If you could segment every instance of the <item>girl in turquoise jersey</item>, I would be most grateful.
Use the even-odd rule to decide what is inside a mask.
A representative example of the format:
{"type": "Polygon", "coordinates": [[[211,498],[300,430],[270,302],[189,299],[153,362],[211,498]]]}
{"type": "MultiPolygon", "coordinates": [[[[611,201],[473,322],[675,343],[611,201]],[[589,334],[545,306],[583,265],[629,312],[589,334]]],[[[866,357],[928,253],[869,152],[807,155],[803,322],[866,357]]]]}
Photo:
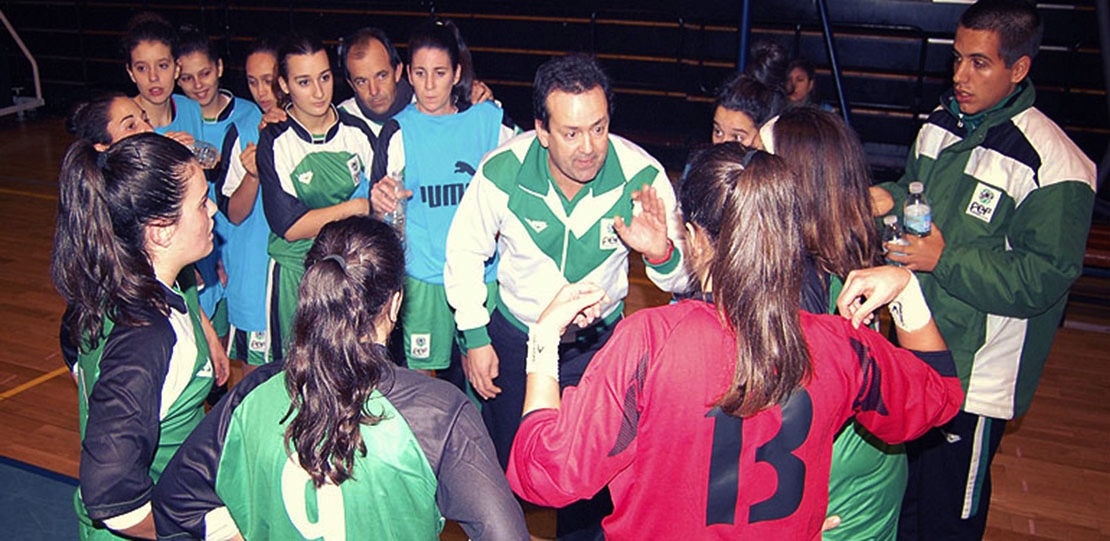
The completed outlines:
{"type": "Polygon", "coordinates": [[[174,83],[178,75],[176,60],[177,35],[169,22],[157,14],[147,12],[138,14],[130,20],[127,31],[121,41],[121,51],[125,60],[127,73],[139,92],[133,99],[146,114],[151,125],[157,132],[172,138],[185,145],[193,144],[193,128],[198,127],[200,120],[196,105],[183,96],[173,94],[174,83]],[[197,114],[181,114],[183,109],[197,114]]]}
{"type": "Polygon", "coordinates": [[[224,63],[207,35],[188,27],[180,32],[177,64],[180,69],[178,82],[185,94],[200,105],[203,117],[197,137],[219,149],[222,162],[208,175],[212,188],[211,196],[222,210],[217,216],[216,227],[219,243],[210,260],[218,257],[226,273],[217,276],[222,282],[224,295],[214,307],[219,316],[217,326],[226,347],[230,338],[230,355],[244,362],[246,371],[273,358],[265,308],[266,290],[265,283],[267,262],[266,241],[269,230],[262,212],[255,155],[261,112],[253,103],[235,96],[219,85],[224,63]]]}
{"type": "MultiPolygon", "coordinates": [[[[418,25],[409,39],[410,57],[408,75],[416,100],[383,126],[381,148],[388,148],[390,173],[404,171],[404,195],[411,195],[406,204],[404,229],[407,261],[406,299],[402,320],[407,366],[430,373],[446,371],[440,374],[462,388],[466,385],[460,366],[453,313],[447,302],[443,284],[446,237],[459,202],[483,156],[515,133],[514,127],[500,107],[491,102],[470,103],[474,77],[469,52],[452,21],[436,20],[418,25]]],[[[375,186],[372,194],[374,214],[383,219],[395,209],[397,185],[392,177],[386,177],[375,186]]],[[[485,268],[490,310],[494,306],[496,261],[492,259],[485,268]]]]}

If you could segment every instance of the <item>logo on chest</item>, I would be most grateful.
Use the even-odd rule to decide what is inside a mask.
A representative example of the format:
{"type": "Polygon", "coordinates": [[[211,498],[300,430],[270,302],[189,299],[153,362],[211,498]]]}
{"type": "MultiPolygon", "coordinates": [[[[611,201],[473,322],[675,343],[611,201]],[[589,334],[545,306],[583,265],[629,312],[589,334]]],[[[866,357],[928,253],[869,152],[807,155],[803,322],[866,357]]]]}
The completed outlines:
{"type": "Polygon", "coordinates": [[[362,174],[362,167],[358,156],[352,156],[347,162],[348,169],[351,176],[352,182],[355,186],[359,185],[362,174]]]}
{"type": "Polygon", "coordinates": [[[214,368],[210,359],[206,359],[203,365],[196,373],[195,377],[200,378],[213,378],[214,374],[214,368]]]}
{"type": "Polygon", "coordinates": [[[526,223],[537,233],[541,233],[543,231],[548,227],[548,223],[545,221],[530,219],[525,219],[526,223]]]}
{"type": "Polygon", "coordinates": [[[303,184],[309,184],[312,182],[314,174],[312,170],[306,171],[297,175],[297,180],[303,184]]]}
{"type": "Polygon", "coordinates": [[[971,199],[964,213],[990,224],[1002,194],[1001,190],[980,182],[976,187],[972,195],[971,199]]]}
{"type": "Polygon", "coordinates": [[[613,226],[614,222],[614,218],[602,218],[599,224],[599,250],[616,250],[620,245],[620,239],[613,226]]]}

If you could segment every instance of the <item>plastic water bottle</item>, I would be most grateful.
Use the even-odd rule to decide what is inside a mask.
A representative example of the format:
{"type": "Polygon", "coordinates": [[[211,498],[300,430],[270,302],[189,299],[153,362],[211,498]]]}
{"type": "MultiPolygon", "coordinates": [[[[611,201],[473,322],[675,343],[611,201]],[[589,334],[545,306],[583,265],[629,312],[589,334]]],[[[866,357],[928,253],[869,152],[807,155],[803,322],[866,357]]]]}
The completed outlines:
{"type": "Polygon", "coordinates": [[[404,183],[404,174],[402,170],[389,172],[388,176],[394,180],[395,184],[395,196],[397,200],[395,210],[385,215],[385,221],[392,226],[403,244],[405,241],[405,233],[406,209],[407,199],[404,195],[405,190],[404,183]]]}
{"type": "MultiPolygon", "coordinates": [[[[903,232],[898,220],[897,216],[891,215],[883,217],[883,222],[882,237],[884,245],[884,253],[889,253],[886,244],[903,245],[909,244],[903,237],[903,232]]],[[[889,263],[894,265],[901,266],[901,264],[888,259],[889,263]]],[[[905,255],[899,252],[891,251],[889,252],[900,255],[905,255]]]]}
{"type": "Polygon", "coordinates": [[[199,140],[195,140],[189,147],[194,156],[197,160],[202,169],[214,169],[220,158],[220,152],[217,147],[209,143],[199,140]]]}
{"type": "Polygon", "coordinates": [[[924,187],[922,182],[916,181],[909,184],[909,195],[904,203],[903,213],[905,232],[924,237],[931,233],[931,208],[924,195],[924,187]]]}

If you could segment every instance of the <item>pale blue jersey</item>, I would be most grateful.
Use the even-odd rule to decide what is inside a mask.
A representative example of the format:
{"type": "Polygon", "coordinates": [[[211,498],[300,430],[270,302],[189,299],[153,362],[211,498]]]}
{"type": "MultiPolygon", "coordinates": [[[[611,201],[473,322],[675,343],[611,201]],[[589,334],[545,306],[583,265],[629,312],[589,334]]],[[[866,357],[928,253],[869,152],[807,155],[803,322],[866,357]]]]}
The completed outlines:
{"type": "Polygon", "coordinates": [[[265,307],[268,228],[261,204],[261,189],[256,195],[252,212],[238,225],[232,224],[227,217],[229,198],[240,185],[246,172],[239,158],[241,152],[251,143],[257,144],[262,113],[254,103],[228,95],[232,99],[216,119],[206,119],[202,125],[202,139],[220,148],[221,162],[208,179],[212,182],[210,195],[220,208],[216,221],[216,230],[224,239],[222,258],[227,275],[226,296],[228,300],[228,320],[235,328],[246,331],[265,331],[267,320],[265,307]]]}
{"type": "MultiPolygon", "coordinates": [[[[446,238],[459,203],[485,154],[513,135],[515,130],[501,108],[491,102],[482,102],[456,114],[433,116],[422,113],[412,103],[393,118],[399,124],[404,150],[404,186],[413,192],[406,209],[406,269],[411,277],[431,284],[443,284],[446,238]]],[[[496,256],[486,262],[485,279],[487,283],[496,279],[496,256]]]]}
{"type": "MultiPolygon", "coordinates": [[[[223,233],[218,214],[214,230],[213,249],[210,254],[194,264],[203,282],[198,288],[201,309],[208,315],[212,316],[218,302],[224,298],[224,289],[217,272],[217,266],[227,232],[223,233]]],[[[204,140],[203,115],[200,105],[195,101],[181,94],[172,94],[173,118],[166,126],[155,128],[155,132],[163,135],[169,132],[184,132],[199,140],[204,140]]],[[[210,185],[209,198],[214,195],[210,185]]]]}

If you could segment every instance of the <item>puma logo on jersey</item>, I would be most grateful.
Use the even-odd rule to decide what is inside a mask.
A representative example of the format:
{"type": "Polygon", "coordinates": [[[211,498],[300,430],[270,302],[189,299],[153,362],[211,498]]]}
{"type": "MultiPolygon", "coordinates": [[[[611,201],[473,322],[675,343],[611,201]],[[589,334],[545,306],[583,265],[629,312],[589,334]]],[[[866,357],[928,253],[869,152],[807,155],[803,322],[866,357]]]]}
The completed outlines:
{"type": "Polygon", "coordinates": [[[469,164],[463,161],[457,161],[455,164],[455,173],[465,173],[469,176],[473,176],[476,172],[475,168],[469,164]]]}
{"type": "Polygon", "coordinates": [[[310,184],[313,179],[313,171],[306,171],[306,172],[299,174],[297,178],[298,181],[304,184],[310,184]]]}
{"type": "Polygon", "coordinates": [[[527,219],[525,220],[528,224],[536,233],[540,233],[546,229],[548,225],[545,221],[527,219]]]}
{"type": "Polygon", "coordinates": [[[465,193],[467,185],[462,183],[455,183],[455,184],[424,186],[420,186],[420,200],[430,208],[436,208],[444,206],[457,206],[465,193]]]}

